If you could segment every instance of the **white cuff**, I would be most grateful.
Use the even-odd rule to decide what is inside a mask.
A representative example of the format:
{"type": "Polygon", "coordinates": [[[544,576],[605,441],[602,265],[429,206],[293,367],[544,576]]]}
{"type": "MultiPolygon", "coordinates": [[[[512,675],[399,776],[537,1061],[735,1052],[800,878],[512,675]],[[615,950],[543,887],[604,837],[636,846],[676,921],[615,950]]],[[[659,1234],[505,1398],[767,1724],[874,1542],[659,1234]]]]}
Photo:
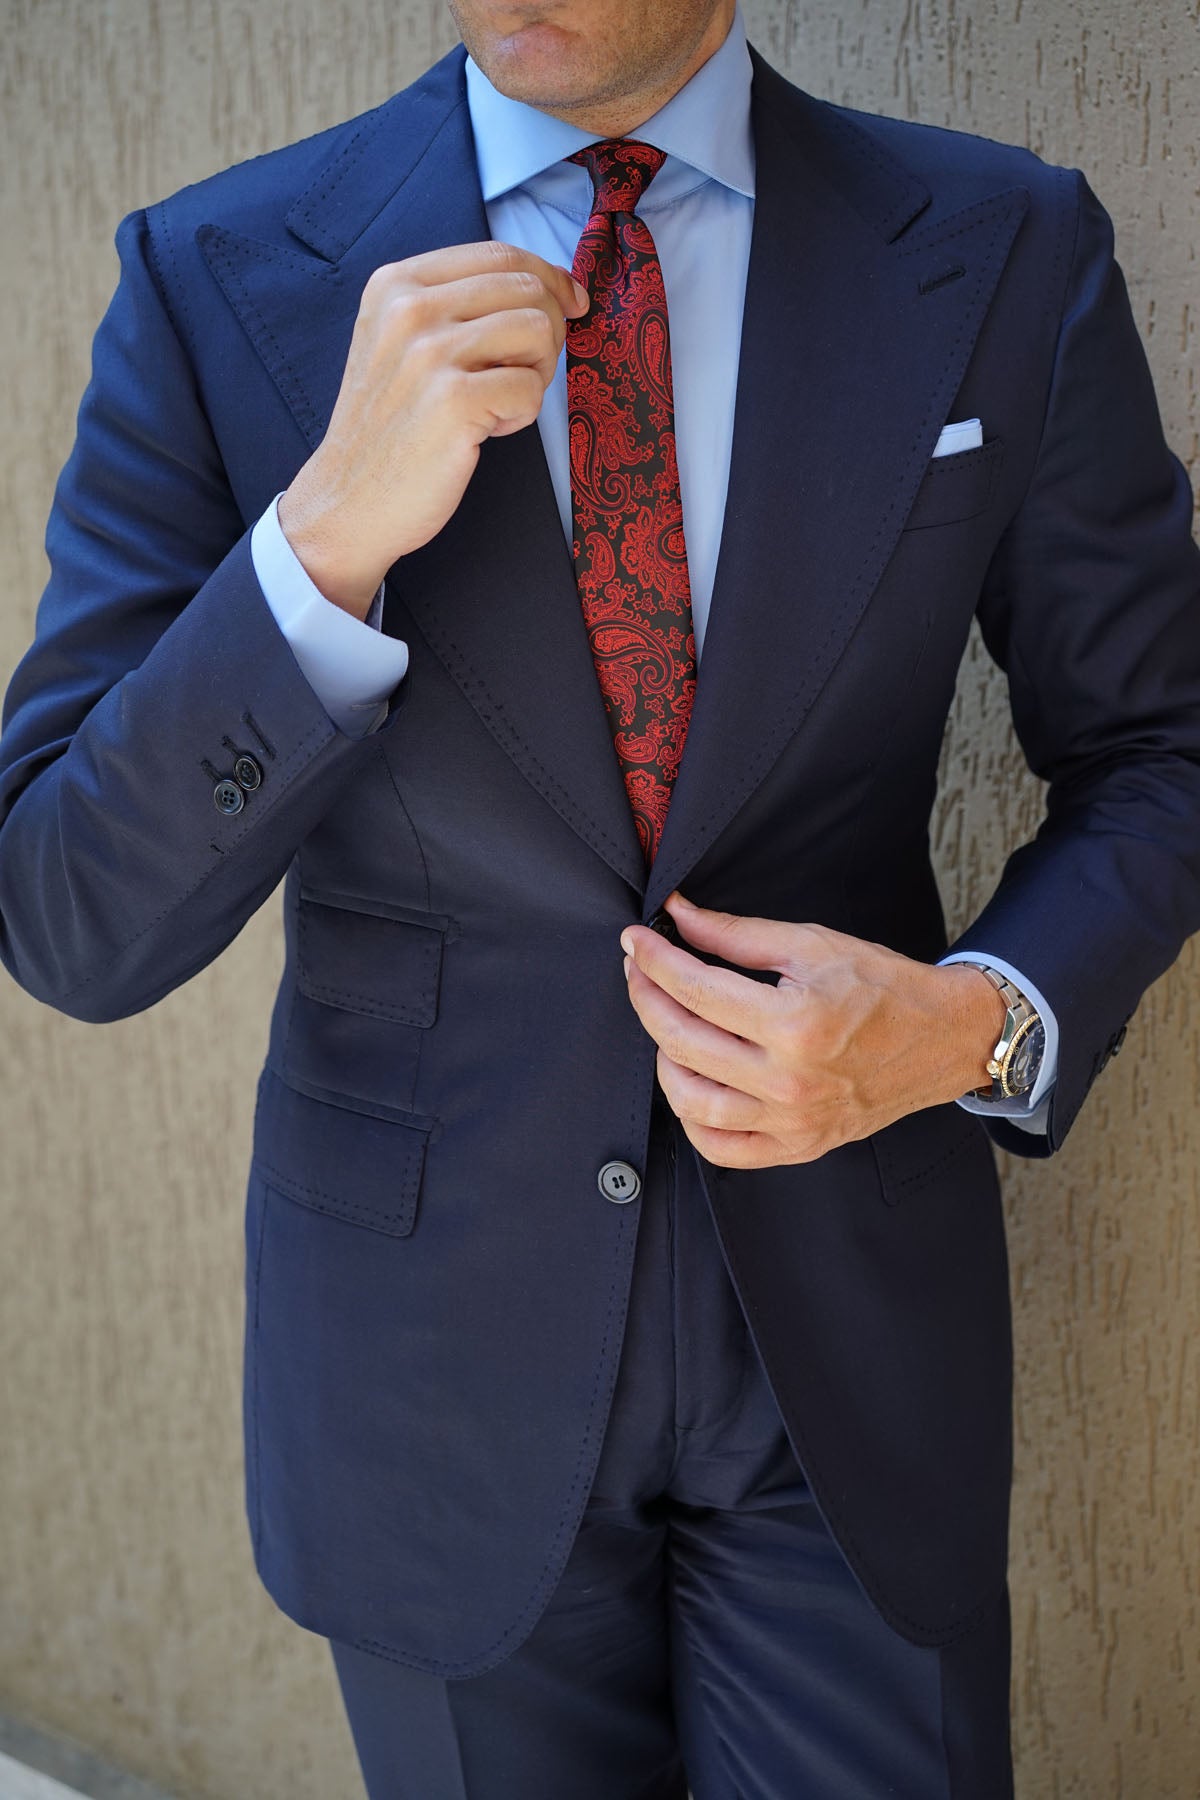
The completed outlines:
{"type": "Polygon", "coordinates": [[[1045,1050],[1039,1075],[1029,1095],[1001,1101],[980,1100],[973,1093],[960,1097],[958,1104],[968,1110],[984,1116],[1000,1116],[1021,1129],[1044,1135],[1046,1131],[1050,1097],[1057,1075],[1059,1032],[1056,1017],[1046,1001],[1029,979],[1007,962],[983,950],[975,949],[949,954],[941,960],[939,966],[955,963],[985,964],[994,969],[1027,996],[1038,1012],[1045,1030],[1045,1050]]]}
{"type": "Polygon", "coordinates": [[[383,586],[379,589],[363,622],[328,600],[313,583],[283,532],[277,513],[278,494],[251,530],[250,549],[253,566],[265,599],[302,672],[334,723],[346,736],[363,737],[377,728],[386,717],[388,699],[407,671],[409,657],[406,643],[381,633],[383,586]]]}

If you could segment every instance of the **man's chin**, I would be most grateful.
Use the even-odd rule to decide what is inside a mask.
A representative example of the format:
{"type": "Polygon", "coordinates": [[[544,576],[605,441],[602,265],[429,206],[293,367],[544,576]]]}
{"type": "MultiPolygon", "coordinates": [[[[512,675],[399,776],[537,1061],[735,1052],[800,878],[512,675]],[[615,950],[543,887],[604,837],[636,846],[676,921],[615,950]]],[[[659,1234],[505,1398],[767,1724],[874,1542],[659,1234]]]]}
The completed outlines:
{"type": "Polygon", "coordinates": [[[586,95],[585,71],[576,45],[571,42],[573,35],[549,24],[536,24],[490,44],[486,62],[475,58],[493,86],[510,98],[545,108],[578,105],[586,95]]]}

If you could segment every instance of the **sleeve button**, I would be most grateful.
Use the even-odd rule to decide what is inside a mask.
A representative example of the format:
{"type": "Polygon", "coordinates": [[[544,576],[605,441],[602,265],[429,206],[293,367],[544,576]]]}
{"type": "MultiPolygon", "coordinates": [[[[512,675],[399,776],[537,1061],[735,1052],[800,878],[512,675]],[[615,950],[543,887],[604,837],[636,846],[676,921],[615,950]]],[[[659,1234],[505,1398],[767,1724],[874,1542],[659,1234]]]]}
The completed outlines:
{"type": "Polygon", "coordinates": [[[214,804],[219,812],[227,816],[234,816],[241,811],[245,803],[244,794],[241,787],[234,781],[226,778],[217,783],[213,791],[214,804]]]}
{"type": "Polygon", "coordinates": [[[244,753],[236,759],[234,766],[234,778],[239,787],[248,792],[253,791],[261,786],[263,778],[262,770],[256,759],[244,753]]]}

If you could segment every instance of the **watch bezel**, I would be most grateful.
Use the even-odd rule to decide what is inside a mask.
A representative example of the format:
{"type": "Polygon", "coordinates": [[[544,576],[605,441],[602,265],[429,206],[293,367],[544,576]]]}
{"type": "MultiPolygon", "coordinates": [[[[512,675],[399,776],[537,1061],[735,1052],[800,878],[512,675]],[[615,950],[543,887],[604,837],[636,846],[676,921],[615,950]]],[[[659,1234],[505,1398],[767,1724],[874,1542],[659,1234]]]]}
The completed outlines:
{"type": "Polygon", "coordinates": [[[1034,1088],[1040,1071],[1041,1057],[1036,1055],[1029,1066],[1026,1080],[1019,1082],[1013,1080],[1014,1066],[1031,1047],[1030,1040],[1040,1033],[1042,1056],[1045,1048],[1045,1030],[1043,1020],[1032,1007],[1027,1017],[1018,1024],[999,1063],[998,1074],[993,1078],[999,1086],[1002,1098],[1022,1098],[1034,1088]]]}

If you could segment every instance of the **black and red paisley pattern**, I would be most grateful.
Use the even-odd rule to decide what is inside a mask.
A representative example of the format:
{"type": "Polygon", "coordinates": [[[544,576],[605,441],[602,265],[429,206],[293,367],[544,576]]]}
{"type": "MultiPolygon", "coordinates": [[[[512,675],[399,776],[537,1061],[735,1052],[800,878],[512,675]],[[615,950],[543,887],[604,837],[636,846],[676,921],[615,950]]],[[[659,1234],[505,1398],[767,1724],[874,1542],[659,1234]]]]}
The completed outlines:
{"type": "Polygon", "coordinates": [[[634,209],[667,153],[637,140],[609,138],[577,152],[568,159],[587,168],[594,183],[593,209],[575,252],[572,272],[592,298],[587,314],[566,321],[566,357],[574,564],[581,603],[616,751],[648,864],[658,848],[688,728],[696,681],[695,645],[675,441],[670,343],[664,283],[652,234],[634,209]]]}

